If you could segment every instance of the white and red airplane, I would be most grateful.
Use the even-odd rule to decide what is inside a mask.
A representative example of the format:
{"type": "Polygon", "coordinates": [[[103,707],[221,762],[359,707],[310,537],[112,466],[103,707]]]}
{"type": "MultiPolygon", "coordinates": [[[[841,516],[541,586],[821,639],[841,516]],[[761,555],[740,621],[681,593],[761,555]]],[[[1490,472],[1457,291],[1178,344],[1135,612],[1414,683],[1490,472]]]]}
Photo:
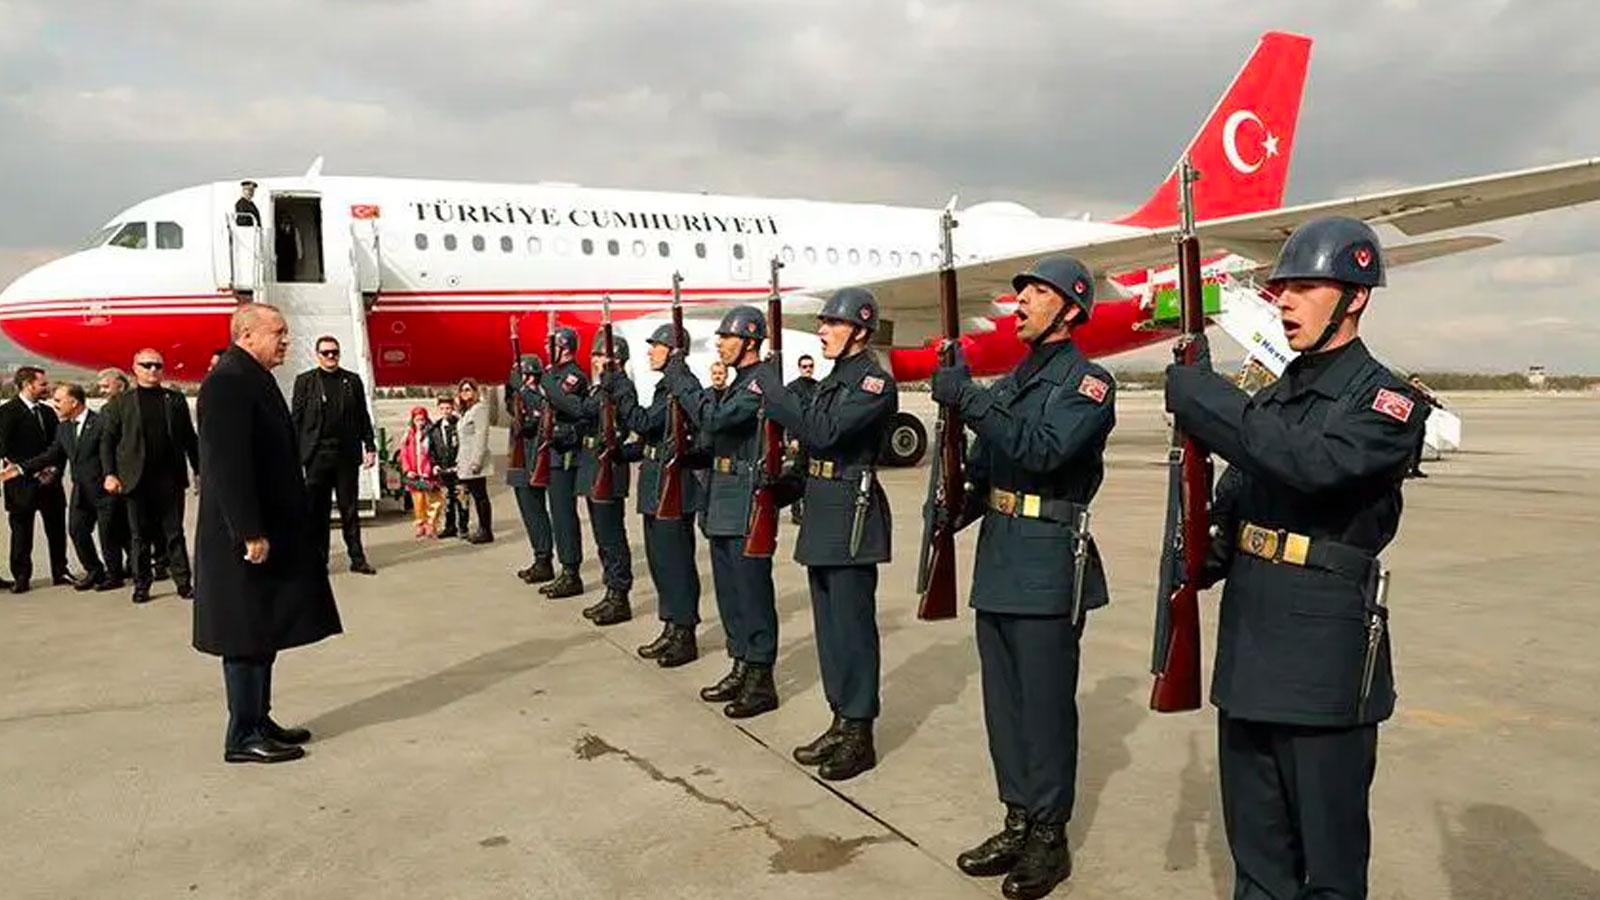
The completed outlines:
{"type": "MultiPolygon", "coordinates": [[[[286,308],[308,366],[311,335],[330,332],[358,345],[377,385],[447,383],[466,376],[499,382],[509,366],[508,318],[519,319],[524,348],[541,348],[550,317],[580,329],[586,348],[608,294],[617,320],[661,319],[667,307],[672,273],[681,272],[689,311],[712,317],[736,302],[760,302],[767,293],[768,259],[783,260],[784,309],[802,317],[831,289],[859,284],[874,289],[895,347],[888,356],[897,379],[925,379],[933,367],[940,209],[695,194],[593,189],[558,183],[519,185],[320,175],[320,160],[302,177],[258,178],[260,223],[236,218],[237,183],[221,182],[178,190],[137,204],[112,218],[88,247],[26,273],[0,293],[0,327],[21,346],[55,360],[87,367],[123,365],[143,346],[162,348],[174,379],[199,379],[214,349],[226,344],[227,318],[242,294],[286,308]]],[[[1282,208],[1311,43],[1307,37],[1267,32],[1184,152],[1204,174],[1194,193],[1200,236],[1212,261],[1246,269],[1271,262],[1286,235],[1306,219],[1329,214],[1350,215],[1415,236],[1600,198],[1600,159],[1282,208]]],[[[1006,300],[1011,276],[1048,252],[1071,252],[1101,274],[1094,317],[1074,337],[1090,356],[1114,354],[1172,337],[1171,325],[1158,320],[1154,295],[1171,280],[1172,235],[1177,219],[1175,176],[1170,176],[1140,208],[1113,222],[1041,217],[1014,203],[982,203],[959,211],[955,244],[968,359],[978,375],[1007,371],[1023,353],[1006,300]]],[[[1469,234],[1387,246],[1391,267],[1499,242],[1469,234]]],[[[905,458],[921,456],[921,426],[913,436],[899,442],[905,458]]]]}

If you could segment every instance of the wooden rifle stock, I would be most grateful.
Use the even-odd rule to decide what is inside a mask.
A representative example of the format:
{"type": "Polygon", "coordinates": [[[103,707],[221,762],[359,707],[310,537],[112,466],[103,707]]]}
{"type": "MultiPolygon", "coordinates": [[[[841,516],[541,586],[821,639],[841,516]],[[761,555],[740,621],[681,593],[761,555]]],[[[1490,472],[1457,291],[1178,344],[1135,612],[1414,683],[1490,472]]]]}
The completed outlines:
{"type": "MultiPolygon", "coordinates": [[[[615,400],[608,391],[601,390],[598,434],[597,469],[589,497],[596,502],[611,502],[615,500],[615,482],[614,471],[619,449],[617,437],[615,400]]],[[[605,359],[602,369],[601,376],[617,371],[609,294],[602,297],[602,336],[605,359]]]]}
{"type": "MultiPolygon", "coordinates": [[[[551,474],[551,459],[555,412],[547,396],[544,399],[535,451],[535,457],[530,467],[529,484],[534,487],[548,487],[551,474]]],[[[548,314],[546,334],[548,368],[554,368],[556,357],[555,339],[556,323],[556,313],[552,311],[548,314]]]]}
{"type": "Polygon", "coordinates": [[[524,376],[522,369],[518,316],[514,313],[510,318],[510,338],[513,360],[512,365],[513,377],[509,385],[510,393],[507,399],[513,419],[508,450],[508,463],[511,468],[519,470],[527,468],[526,443],[523,433],[525,427],[527,412],[522,393],[524,376]]]}
{"type": "MultiPolygon", "coordinates": [[[[783,429],[779,424],[767,418],[763,412],[760,418],[762,449],[756,476],[749,523],[743,553],[746,557],[769,558],[776,553],[778,519],[775,486],[782,474],[783,456],[783,429]]],[[[771,261],[770,291],[767,303],[767,323],[773,363],[782,373],[782,317],[779,272],[784,263],[774,256],[771,261]]]]}
{"type": "MultiPolygon", "coordinates": [[[[1212,467],[1208,452],[1174,424],[1169,460],[1169,497],[1158,589],[1153,665],[1154,682],[1149,706],[1157,712],[1182,712],[1201,707],[1201,642],[1198,595],[1202,571],[1209,548],[1209,513],[1212,485],[1212,467]]],[[[1201,349],[1195,338],[1203,336],[1206,325],[1202,302],[1200,248],[1194,225],[1191,185],[1199,176],[1186,157],[1181,163],[1180,182],[1181,230],[1178,240],[1181,325],[1185,337],[1174,350],[1179,364],[1193,364],[1201,349]]]]}
{"type": "MultiPolygon", "coordinates": [[[[923,620],[953,619],[957,614],[957,574],[955,564],[955,531],[965,505],[964,454],[965,444],[962,421],[958,410],[941,404],[938,410],[935,439],[937,447],[930,469],[924,527],[919,556],[917,588],[920,598],[916,617],[923,620]]],[[[947,207],[941,219],[943,259],[939,275],[939,302],[944,341],[940,349],[941,365],[953,362],[959,346],[960,332],[957,281],[953,256],[952,231],[956,226],[952,210],[947,207]]]]}
{"type": "MultiPolygon", "coordinates": [[[[668,433],[671,444],[670,456],[661,464],[659,500],[656,515],[659,520],[680,520],[683,515],[683,482],[688,439],[687,418],[681,404],[674,395],[668,398],[668,433]]],[[[687,336],[684,328],[681,301],[682,274],[674,272],[672,280],[672,297],[671,320],[678,350],[668,352],[681,352],[687,357],[687,336]]]]}

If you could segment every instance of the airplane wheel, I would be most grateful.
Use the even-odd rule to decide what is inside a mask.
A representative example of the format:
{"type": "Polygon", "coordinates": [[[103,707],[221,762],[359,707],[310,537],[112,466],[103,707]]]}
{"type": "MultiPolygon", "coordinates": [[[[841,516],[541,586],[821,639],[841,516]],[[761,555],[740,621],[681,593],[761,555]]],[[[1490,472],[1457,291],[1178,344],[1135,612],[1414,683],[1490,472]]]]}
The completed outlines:
{"type": "Polygon", "coordinates": [[[887,467],[909,467],[917,465],[926,453],[928,445],[927,431],[920,419],[908,413],[900,412],[895,415],[888,438],[881,457],[881,464],[887,467]]]}

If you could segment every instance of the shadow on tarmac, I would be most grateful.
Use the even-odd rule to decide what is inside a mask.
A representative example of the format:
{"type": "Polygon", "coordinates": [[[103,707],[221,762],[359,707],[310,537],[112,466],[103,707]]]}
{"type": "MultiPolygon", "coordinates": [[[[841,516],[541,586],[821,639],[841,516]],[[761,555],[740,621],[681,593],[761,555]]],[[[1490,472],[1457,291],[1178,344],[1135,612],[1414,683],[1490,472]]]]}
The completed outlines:
{"type": "Polygon", "coordinates": [[[1473,804],[1451,818],[1442,807],[1435,807],[1435,817],[1443,846],[1441,862],[1455,900],[1500,900],[1517,897],[1536,897],[1545,900],[1574,900],[1600,897],[1600,873],[1573,856],[1546,843],[1537,822],[1520,810],[1500,805],[1473,804]]]}
{"type": "Polygon", "coordinates": [[[600,639],[596,635],[584,633],[561,639],[537,638],[500,648],[463,661],[431,675],[395,686],[373,695],[320,714],[305,725],[320,739],[327,739],[367,727],[423,716],[523,673],[541,667],[569,649],[600,639]]]}

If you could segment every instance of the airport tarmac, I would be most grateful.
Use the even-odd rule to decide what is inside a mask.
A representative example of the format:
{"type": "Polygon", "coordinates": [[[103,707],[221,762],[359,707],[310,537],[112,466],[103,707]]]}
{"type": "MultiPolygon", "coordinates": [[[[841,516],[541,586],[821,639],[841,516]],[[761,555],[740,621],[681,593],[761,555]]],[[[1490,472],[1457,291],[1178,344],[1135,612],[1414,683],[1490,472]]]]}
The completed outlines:
{"type": "MultiPolygon", "coordinates": [[[[943,624],[917,622],[912,589],[926,467],[884,473],[898,523],[896,561],[884,571],[880,604],[884,667],[879,769],[841,786],[823,785],[788,754],[826,724],[802,569],[787,561],[794,531],[786,522],[779,577],[781,709],[738,726],[694,695],[725,670],[702,541],[702,660],[667,672],[633,655],[658,629],[635,516],[628,517],[635,541],[635,621],[601,631],[577,614],[598,596],[598,566],[589,540],[585,598],[549,602],[511,575],[530,558],[509,491],[495,493],[497,543],[415,542],[408,517],[367,524],[367,545],[379,576],[334,576],[347,634],[280,657],[274,714],[317,732],[306,760],[281,766],[226,766],[220,761],[224,712],[218,663],[189,649],[190,608],[163,583],[153,604],[55,587],[0,600],[0,895],[10,898],[263,897],[964,897],[999,896],[1000,879],[971,880],[954,870],[954,855],[997,827],[1000,812],[986,750],[970,610],[943,624]]],[[[1465,420],[1467,450],[1427,466],[1429,480],[1408,482],[1402,532],[1388,554],[1401,709],[1383,731],[1374,800],[1373,898],[1600,898],[1600,653],[1600,596],[1593,558],[1600,545],[1600,396],[1486,394],[1449,398],[1465,420]]],[[[1094,614],[1085,637],[1079,798],[1070,831],[1077,871],[1055,896],[1082,898],[1229,897],[1232,883],[1216,785],[1213,712],[1159,717],[1147,711],[1150,626],[1164,487],[1165,430],[1156,394],[1123,393],[1095,523],[1112,579],[1113,606],[1094,614]]],[[[975,528],[962,536],[962,576],[968,578],[975,528]]],[[[386,419],[403,415],[404,403],[385,403],[386,419]]]]}

